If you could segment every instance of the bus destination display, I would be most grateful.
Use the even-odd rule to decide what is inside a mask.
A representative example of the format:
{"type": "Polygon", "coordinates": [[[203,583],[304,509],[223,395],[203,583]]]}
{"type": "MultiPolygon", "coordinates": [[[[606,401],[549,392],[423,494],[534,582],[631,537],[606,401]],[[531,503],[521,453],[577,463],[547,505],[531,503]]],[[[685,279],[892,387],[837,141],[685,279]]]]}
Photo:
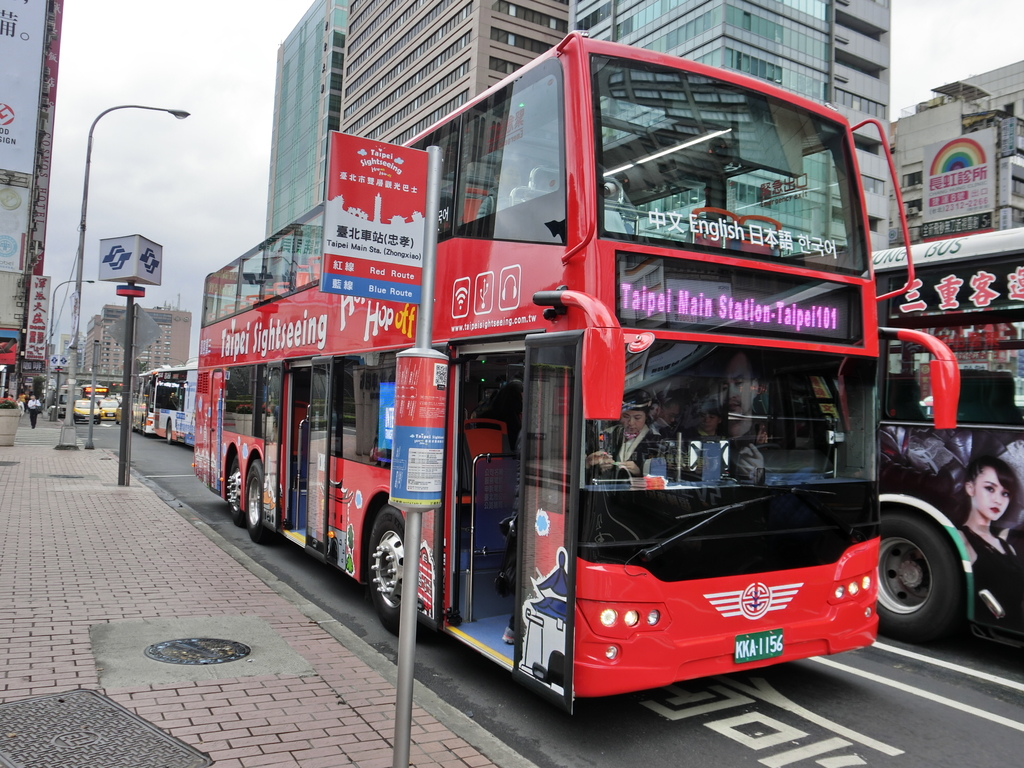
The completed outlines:
{"type": "Polygon", "coordinates": [[[847,286],[819,281],[811,282],[798,277],[712,265],[699,265],[684,260],[620,253],[617,260],[617,315],[623,326],[678,331],[738,330],[787,338],[852,343],[859,341],[859,304],[857,290],[847,286]]]}

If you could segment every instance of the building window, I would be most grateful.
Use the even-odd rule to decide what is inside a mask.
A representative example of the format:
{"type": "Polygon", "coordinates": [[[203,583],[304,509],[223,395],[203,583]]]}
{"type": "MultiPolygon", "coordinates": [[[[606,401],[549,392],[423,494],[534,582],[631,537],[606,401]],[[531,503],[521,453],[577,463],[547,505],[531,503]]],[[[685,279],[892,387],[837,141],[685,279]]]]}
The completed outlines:
{"type": "Polygon", "coordinates": [[[489,69],[496,72],[506,75],[511,74],[520,68],[521,65],[498,58],[494,57],[490,57],[489,64],[489,69]]]}
{"type": "Polygon", "coordinates": [[[884,181],[865,175],[862,178],[863,185],[865,192],[881,195],[885,195],[885,185],[884,181]]]}
{"type": "Polygon", "coordinates": [[[553,17],[543,13],[510,3],[505,0],[497,0],[492,7],[496,12],[520,19],[524,21],[561,32],[567,32],[568,28],[566,20],[553,17]]]}
{"type": "Polygon", "coordinates": [[[548,43],[536,40],[520,35],[514,34],[498,28],[492,27],[490,37],[492,40],[539,54],[549,50],[552,46],[548,43]]]}
{"type": "Polygon", "coordinates": [[[903,175],[903,187],[918,186],[922,184],[923,178],[923,171],[917,171],[903,175]]]}
{"type": "Polygon", "coordinates": [[[869,114],[880,119],[886,119],[886,109],[885,105],[843,90],[836,87],[834,90],[834,99],[836,103],[850,108],[857,111],[869,114]]]}

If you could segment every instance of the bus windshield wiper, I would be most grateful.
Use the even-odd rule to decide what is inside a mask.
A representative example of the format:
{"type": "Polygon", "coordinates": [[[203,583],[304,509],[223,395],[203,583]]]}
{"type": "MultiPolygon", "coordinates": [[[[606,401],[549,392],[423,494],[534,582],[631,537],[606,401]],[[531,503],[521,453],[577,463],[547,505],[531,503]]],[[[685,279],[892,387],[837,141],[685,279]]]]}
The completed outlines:
{"type": "Polygon", "coordinates": [[[819,500],[818,495],[827,495],[834,496],[834,492],[824,491],[814,491],[806,488],[794,487],[787,490],[807,503],[810,508],[820,517],[839,528],[848,538],[853,538],[854,528],[819,500]]]}
{"type": "Polygon", "coordinates": [[[642,550],[638,553],[642,561],[648,562],[674,543],[685,538],[714,520],[726,513],[737,509],[741,509],[759,502],[769,500],[775,497],[775,494],[767,494],[743,501],[717,507],[704,511],[708,516],[694,525],[652,546],[642,550]]]}

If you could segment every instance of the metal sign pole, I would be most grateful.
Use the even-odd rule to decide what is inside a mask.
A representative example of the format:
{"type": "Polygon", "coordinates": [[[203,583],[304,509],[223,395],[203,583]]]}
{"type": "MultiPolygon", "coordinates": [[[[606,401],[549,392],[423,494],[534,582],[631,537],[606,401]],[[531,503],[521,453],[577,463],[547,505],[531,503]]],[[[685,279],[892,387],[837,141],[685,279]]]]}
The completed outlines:
{"type": "MultiPolygon", "coordinates": [[[[393,768],[408,768],[410,752],[418,599],[419,561],[419,544],[421,540],[422,508],[403,506],[406,513],[404,544],[403,583],[400,619],[393,761],[393,768]]],[[[427,147],[428,163],[425,215],[425,232],[420,303],[418,314],[416,337],[416,350],[409,351],[427,355],[431,354],[434,285],[442,158],[440,146],[427,147]]]]}
{"type": "Polygon", "coordinates": [[[94,449],[93,437],[93,433],[96,402],[96,392],[97,386],[96,369],[98,362],[98,355],[99,341],[94,339],[93,348],[93,355],[91,377],[89,420],[87,438],[84,449],[94,449]]]}
{"type": "Polygon", "coordinates": [[[130,486],[130,474],[129,470],[130,454],[131,413],[126,419],[124,408],[125,392],[130,392],[134,362],[133,346],[134,342],[135,312],[135,305],[134,300],[136,296],[144,296],[145,288],[130,284],[126,286],[118,286],[117,294],[126,296],[124,359],[122,381],[122,408],[119,452],[118,475],[118,486],[130,486]]]}

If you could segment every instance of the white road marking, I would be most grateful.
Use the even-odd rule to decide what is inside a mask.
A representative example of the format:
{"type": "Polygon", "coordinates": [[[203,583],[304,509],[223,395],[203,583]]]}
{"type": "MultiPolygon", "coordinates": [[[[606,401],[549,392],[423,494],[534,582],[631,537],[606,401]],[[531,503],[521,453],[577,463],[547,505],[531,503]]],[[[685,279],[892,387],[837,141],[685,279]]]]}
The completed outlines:
{"type": "Polygon", "coordinates": [[[947,706],[955,709],[1019,731],[1024,732],[1024,723],[1000,716],[965,704],[961,702],[886,678],[876,674],[864,671],[821,657],[813,657],[808,660],[865,678],[939,704],[947,706]]]}
{"type": "Polygon", "coordinates": [[[960,674],[973,677],[1003,686],[1024,693],[1024,684],[941,660],[885,644],[876,642],[872,647],[891,653],[954,671],[960,674]]]}

